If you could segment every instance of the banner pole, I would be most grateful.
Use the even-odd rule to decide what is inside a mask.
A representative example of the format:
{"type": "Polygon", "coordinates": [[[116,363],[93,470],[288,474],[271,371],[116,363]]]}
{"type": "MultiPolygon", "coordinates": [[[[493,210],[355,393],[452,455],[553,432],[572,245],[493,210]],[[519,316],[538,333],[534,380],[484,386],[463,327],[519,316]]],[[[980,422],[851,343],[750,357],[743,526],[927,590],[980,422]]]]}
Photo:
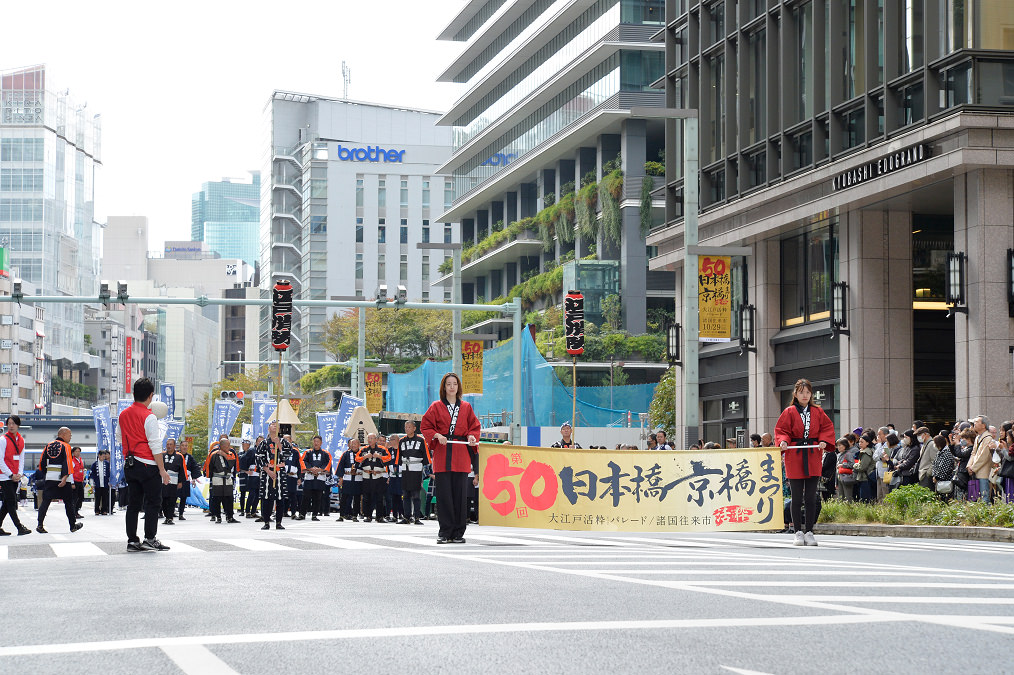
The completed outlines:
{"type": "MultiPolygon", "coordinates": [[[[576,394],[577,385],[576,376],[576,354],[572,358],[572,385],[573,389],[572,412],[572,429],[576,429],[577,423],[578,423],[576,409],[576,401],[577,403],[576,394]]],[[[572,441],[573,439],[573,431],[572,433],[572,441]]]]}

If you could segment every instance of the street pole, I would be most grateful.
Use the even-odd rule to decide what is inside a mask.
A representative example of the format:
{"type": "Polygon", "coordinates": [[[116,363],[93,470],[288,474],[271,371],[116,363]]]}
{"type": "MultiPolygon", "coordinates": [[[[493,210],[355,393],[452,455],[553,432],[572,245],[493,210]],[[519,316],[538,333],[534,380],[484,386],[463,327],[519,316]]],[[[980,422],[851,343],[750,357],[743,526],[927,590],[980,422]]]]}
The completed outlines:
{"type": "Polygon", "coordinates": [[[363,375],[363,370],[365,363],[365,334],[366,320],[365,313],[366,309],[361,307],[358,311],[358,339],[357,362],[357,388],[356,397],[365,400],[365,378],[363,375]]]}
{"type": "Polygon", "coordinates": [[[683,364],[684,386],[685,443],[683,448],[688,448],[698,440],[699,414],[699,316],[698,255],[690,252],[698,245],[699,238],[698,221],[699,197],[699,150],[698,119],[696,115],[684,118],[684,180],[683,185],[684,225],[684,317],[685,344],[683,364]]]}
{"type": "Polygon", "coordinates": [[[511,442],[516,445],[520,442],[523,401],[522,362],[522,311],[520,298],[516,298],[510,303],[512,312],[513,326],[513,392],[513,417],[511,429],[511,442]]]}
{"type": "MultiPolygon", "coordinates": [[[[461,275],[462,253],[460,246],[452,250],[453,275],[452,282],[452,302],[457,305],[462,303],[461,275]]],[[[460,377],[462,372],[462,353],[460,340],[454,339],[452,343],[452,371],[460,377]]],[[[461,333],[461,309],[454,309],[452,313],[452,333],[456,335],[461,333]]]]}

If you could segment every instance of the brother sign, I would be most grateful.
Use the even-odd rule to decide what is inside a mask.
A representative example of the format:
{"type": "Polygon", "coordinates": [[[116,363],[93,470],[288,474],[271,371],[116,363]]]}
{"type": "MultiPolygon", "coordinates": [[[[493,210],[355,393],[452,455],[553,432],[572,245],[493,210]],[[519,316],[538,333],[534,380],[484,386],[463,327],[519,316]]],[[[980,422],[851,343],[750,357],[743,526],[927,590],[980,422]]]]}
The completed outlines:
{"type": "Polygon", "coordinates": [[[381,161],[391,163],[402,163],[406,150],[386,150],[378,146],[367,146],[367,148],[348,148],[338,145],[337,150],[337,156],[340,161],[363,161],[376,162],[381,161]]]}

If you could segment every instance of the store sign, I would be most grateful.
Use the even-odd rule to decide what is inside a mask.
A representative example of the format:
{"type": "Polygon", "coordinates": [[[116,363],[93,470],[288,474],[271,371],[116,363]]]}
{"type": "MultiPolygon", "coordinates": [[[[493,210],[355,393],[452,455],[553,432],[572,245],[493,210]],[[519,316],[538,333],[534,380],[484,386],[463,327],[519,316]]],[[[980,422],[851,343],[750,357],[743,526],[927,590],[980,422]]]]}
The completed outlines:
{"type": "Polygon", "coordinates": [[[5,340],[0,340],[0,349],[9,350],[13,348],[13,341],[8,339],[3,339],[5,340]]]}
{"type": "Polygon", "coordinates": [[[0,391],[0,398],[12,398],[12,393],[13,393],[11,388],[2,388],[0,391]]]}
{"type": "Polygon", "coordinates": [[[518,156],[516,153],[496,153],[482,162],[479,166],[505,166],[518,156]]]}
{"type": "Polygon", "coordinates": [[[41,91],[27,90],[11,91],[4,92],[0,121],[4,124],[20,124],[25,125],[42,124],[44,117],[44,109],[41,91]]]}
{"type": "Polygon", "coordinates": [[[378,146],[368,146],[365,148],[348,148],[338,145],[337,148],[337,157],[339,161],[344,161],[375,162],[382,161],[386,163],[399,163],[403,162],[405,150],[386,150],[378,146]]]}
{"type": "Polygon", "coordinates": [[[832,190],[837,191],[847,189],[895,172],[927,159],[930,155],[928,147],[924,144],[920,144],[901,149],[847,171],[838,174],[832,180],[832,190]]]}
{"type": "Polygon", "coordinates": [[[366,409],[372,414],[380,413],[383,408],[382,379],[382,372],[366,372],[365,377],[366,409]]]}

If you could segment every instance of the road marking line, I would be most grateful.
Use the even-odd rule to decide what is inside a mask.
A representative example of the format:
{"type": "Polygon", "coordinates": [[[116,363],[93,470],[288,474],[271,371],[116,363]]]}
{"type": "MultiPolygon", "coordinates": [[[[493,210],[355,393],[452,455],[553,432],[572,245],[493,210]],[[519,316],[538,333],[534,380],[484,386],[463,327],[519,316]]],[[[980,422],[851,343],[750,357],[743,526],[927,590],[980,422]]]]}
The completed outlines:
{"type": "Polygon", "coordinates": [[[214,541],[231,545],[250,551],[291,551],[296,549],[265,540],[249,538],[251,539],[214,539],[214,541]]]}
{"type": "MultiPolygon", "coordinates": [[[[540,543],[531,539],[523,539],[519,538],[490,535],[478,535],[468,534],[468,538],[473,538],[482,541],[488,541],[493,543],[510,544],[517,544],[529,546],[536,545],[540,543]]],[[[547,547],[554,547],[558,549],[560,545],[555,543],[543,542],[547,547]]]]}
{"type": "MultiPolygon", "coordinates": [[[[878,596],[860,597],[849,595],[804,596],[800,595],[787,595],[781,597],[801,599],[803,598],[823,602],[889,603],[908,604],[964,604],[987,605],[1014,605],[1014,598],[1006,598],[971,596],[967,597],[915,596],[878,596]]],[[[754,596],[763,600],[773,596],[759,594],[754,596]]]]}
{"type": "MultiPolygon", "coordinates": [[[[783,580],[765,580],[743,581],[721,580],[695,580],[693,585],[702,586],[753,587],[761,586],[772,587],[841,587],[841,579],[820,581],[783,580]]],[[[898,582],[894,581],[876,582],[869,582],[864,580],[862,586],[869,588],[933,588],[951,590],[1007,590],[1014,589],[1014,584],[973,584],[934,582],[898,582]]]]}
{"type": "Polygon", "coordinates": [[[832,615],[751,618],[735,617],[659,620],[635,620],[448,625],[320,630],[286,632],[139,638],[90,642],[31,645],[0,647],[0,657],[91,652],[159,647],[165,651],[177,649],[188,651],[195,645],[240,644],[351,639],[374,639],[381,633],[386,637],[407,637],[510,633],[619,631],[665,629],[685,629],[745,627],[767,627],[860,624],[872,622],[893,622],[910,620],[906,615],[899,619],[889,615],[836,614],[832,615]]]}
{"type": "Polygon", "coordinates": [[[0,561],[8,560],[8,546],[0,546],[0,561]]]}
{"type": "Polygon", "coordinates": [[[298,537],[299,540],[331,547],[336,548],[354,550],[377,549],[381,549],[386,547],[379,545],[346,538],[322,536],[306,536],[302,537],[298,537]]]}
{"type": "Polygon", "coordinates": [[[162,543],[170,547],[170,553],[180,552],[181,553],[204,553],[204,550],[175,540],[161,540],[162,543]]]}
{"type": "MultiPolygon", "coordinates": [[[[437,544],[436,537],[431,537],[420,535],[396,535],[374,534],[369,536],[373,538],[405,544],[406,543],[424,546],[444,546],[437,544]]],[[[461,546],[460,543],[454,546],[461,546]]],[[[466,536],[466,546],[468,545],[466,536]]]]}
{"type": "Polygon", "coordinates": [[[738,675],[774,675],[772,674],[761,671],[757,671],[738,668],[732,667],[730,666],[720,665],[720,667],[738,675]]]}
{"type": "Polygon", "coordinates": [[[107,553],[94,544],[90,542],[76,542],[72,543],[51,543],[49,545],[57,557],[77,557],[101,555],[107,555],[107,553]]]}
{"type": "Polygon", "coordinates": [[[160,648],[166,654],[185,675],[240,675],[238,673],[201,644],[165,646],[160,648]]]}
{"type": "Polygon", "coordinates": [[[591,545],[599,547],[607,546],[622,547],[629,547],[630,545],[624,541],[619,541],[618,537],[611,537],[600,539],[543,534],[533,535],[536,539],[547,539],[553,541],[559,541],[575,545],[591,545]]]}

